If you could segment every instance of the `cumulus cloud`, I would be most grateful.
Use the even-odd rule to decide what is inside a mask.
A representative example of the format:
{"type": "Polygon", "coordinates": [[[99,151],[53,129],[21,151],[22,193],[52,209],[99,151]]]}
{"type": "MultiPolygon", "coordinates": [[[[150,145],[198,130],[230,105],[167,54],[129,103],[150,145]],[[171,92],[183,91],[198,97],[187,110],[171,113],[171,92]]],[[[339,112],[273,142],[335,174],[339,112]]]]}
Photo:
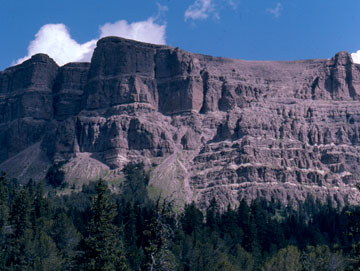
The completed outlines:
{"type": "MultiPolygon", "coordinates": [[[[39,53],[44,53],[49,55],[59,65],[63,65],[70,62],[86,62],[90,61],[98,39],[91,40],[82,44],[71,38],[69,31],[64,24],[47,24],[42,26],[35,36],[35,40],[31,41],[28,47],[28,52],[26,56],[17,60],[14,64],[19,64],[28,59],[33,55],[39,53]]],[[[165,34],[166,32],[166,23],[158,24],[154,21],[160,16],[158,14],[155,18],[151,17],[145,21],[129,23],[125,20],[121,20],[114,23],[107,23],[101,26],[100,27],[100,38],[108,36],[116,36],[146,42],[158,44],[166,44],[165,34]]],[[[166,8],[164,7],[158,12],[163,12],[166,8]]]]}
{"type": "Polygon", "coordinates": [[[360,64],[360,50],[359,50],[356,52],[351,54],[352,58],[354,63],[360,64]]]}
{"type": "Polygon", "coordinates": [[[216,17],[218,17],[217,13],[216,13],[213,5],[212,0],[196,0],[193,4],[189,6],[185,12],[185,22],[189,19],[196,20],[202,20],[207,19],[212,12],[216,17]]]}
{"type": "Polygon", "coordinates": [[[96,40],[92,40],[82,44],[77,43],[76,41],[72,39],[70,35],[68,30],[64,24],[49,24],[42,26],[35,36],[35,40],[31,41],[28,47],[28,55],[20,59],[18,59],[16,63],[18,64],[28,59],[33,55],[39,53],[43,53],[47,54],[51,57],[60,65],[70,62],[75,61],[88,61],[91,57],[92,52],[94,49],[96,44],[96,40]]]}
{"type": "Polygon", "coordinates": [[[118,36],[135,40],[152,43],[159,44],[165,44],[165,35],[166,25],[159,25],[153,22],[153,18],[149,18],[148,20],[140,22],[131,23],[129,24],[126,20],[121,20],[112,24],[113,23],[107,23],[100,27],[101,34],[100,37],[111,36],[118,36]]]}
{"type": "Polygon", "coordinates": [[[267,12],[271,14],[276,18],[279,18],[281,14],[283,8],[281,3],[277,3],[275,8],[271,8],[267,9],[267,12]]]}

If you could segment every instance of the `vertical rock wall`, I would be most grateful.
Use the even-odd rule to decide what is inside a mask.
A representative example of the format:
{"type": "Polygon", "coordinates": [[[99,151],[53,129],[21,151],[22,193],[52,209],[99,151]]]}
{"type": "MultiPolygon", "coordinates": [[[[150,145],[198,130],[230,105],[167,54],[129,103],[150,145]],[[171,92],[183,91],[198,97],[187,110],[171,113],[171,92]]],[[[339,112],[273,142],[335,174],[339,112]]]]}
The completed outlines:
{"type": "Polygon", "coordinates": [[[338,204],[357,203],[360,194],[354,187],[360,180],[360,124],[360,66],[353,63],[349,53],[341,52],[329,60],[310,60],[277,62],[265,61],[246,61],[213,57],[189,53],[177,48],[142,43],[109,36],[99,41],[91,63],[72,63],[59,67],[47,55],[37,55],[22,64],[0,71],[0,168],[25,182],[30,178],[43,178],[49,166],[54,162],[63,161],[69,182],[78,183],[101,177],[111,180],[121,178],[121,168],[128,162],[144,161],[152,170],[151,184],[155,190],[163,192],[181,202],[196,201],[204,207],[214,195],[221,205],[236,204],[242,198],[253,199],[259,196],[288,203],[303,200],[309,193],[323,200],[330,198],[338,204]]]}

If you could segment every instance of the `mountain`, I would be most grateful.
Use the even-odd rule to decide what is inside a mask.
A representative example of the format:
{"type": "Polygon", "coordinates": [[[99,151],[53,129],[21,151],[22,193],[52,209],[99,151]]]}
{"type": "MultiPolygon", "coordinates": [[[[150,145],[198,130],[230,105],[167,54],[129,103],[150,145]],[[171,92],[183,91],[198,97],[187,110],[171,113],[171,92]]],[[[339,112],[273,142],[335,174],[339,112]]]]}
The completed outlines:
{"type": "Polygon", "coordinates": [[[130,162],[143,162],[151,171],[150,185],[153,192],[171,197],[180,203],[194,200],[203,208],[215,196],[221,206],[234,205],[242,198],[250,200],[258,197],[279,200],[284,204],[303,200],[310,194],[323,201],[330,200],[339,205],[359,203],[360,193],[354,186],[360,181],[360,65],[354,64],[348,52],[340,52],[329,60],[323,59],[292,61],[246,61],[195,54],[167,46],[153,45],[115,37],[109,37],[99,40],[90,63],[72,63],[59,67],[48,55],[38,54],[21,64],[0,72],[0,169],[23,182],[44,178],[51,165],[61,162],[67,181],[75,186],[101,177],[116,184],[122,177],[121,167],[130,162]]]}

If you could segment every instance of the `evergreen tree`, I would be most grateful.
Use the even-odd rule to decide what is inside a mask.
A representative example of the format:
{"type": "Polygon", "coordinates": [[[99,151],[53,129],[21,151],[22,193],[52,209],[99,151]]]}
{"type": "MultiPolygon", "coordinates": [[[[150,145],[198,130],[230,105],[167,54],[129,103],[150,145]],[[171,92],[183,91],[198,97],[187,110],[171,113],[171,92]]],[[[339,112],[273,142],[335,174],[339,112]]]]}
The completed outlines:
{"type": "Polygon", "coordinates": [[[300,260],[300,251],[294,246],[289,246],[280,250],[272,257],[266,261],[262,270],[265,271],[300,271],[302,270],[302,266],[300,260]]]}
{"type": "Polygon", "coordinates": [[[65,185],[64,181],[65,177],[65,172],[60,168],[65,164],[64,160],[63,162],[57,163],[51,166],[48,171],[45,178],[50,185],[56,188],[56,187],[63,186],[65,185]]]}
{"type": "Polygon", "coordinates": [[[177,260],[175,256],[171,250],[171,240],[174,236],[172,210],[172,206],[164,200],[162,206],[160,206],[160,199],[158,199],[156,204],[153,209],[152,215],[148,224],[148,228],[143,232],[144,236],[147,240],[144,250],[146,259],[145,269],[151,271],[168,271],[177,270],[177,260]]]}
{"type": "Polygon", "coordinates": [[[123,246],[120,237],[118,228],[112,223],[116,215],[116,207],[107,191],[107,184],[101,179],[96,186],[96,194],[93,198],[91,208],[91,218],[88,227],[88,235],[80,244],[81,255],[79,256],[77,261],[79,270],[94,271],[122,271],[129,270],[127,265],[123,246]]]}
{"type": "Polygon", "coordinates": [[[64,263],[59,251],[51,237],[47,235],[44,231],[41,231],[35,235],[32,243],[33,251],[33,271],[58,271],[63,270],[63,265],[64,263]]]}
{"type": "Polygon", "coordinates": [[[236,245],[232,250],[229,257],[234,266],[238,267],[237,268],[237,270],[246,271],[252,271],[254,268],[254,260],[251,254],[251,253],[248,252],[239,245],[236,245]]]}
{"type": "Polygon", "coordinates": [[[3,270],[5,268],[5,264],[7,255],[6,250],[6,240],[9,233],[8,230],[8,217],[9,213],[8,202],[9,198],[8,191],[8,184],[5,173],[1,173],[0,180],[0,270],[3,270]]]}
{"type": "Polygon", "coordinates": [[[250,213],[251,215],[250,209],[248,205],[245,200],[242,200],[239,206],[237,211],[238,221],[239,228],[241,229],[243,233],[242,246],[244,248],[248,251],[251,251],[251,245],[252,241],[251,234],[251,218],[250,213]]]}
{"type": "Polygon", "coordinates": [[[304,271],[329,271],[327,270],[334,271],[341,271],[345,270],[346,264],[344,259],[340,253],[332,253],[329,247],[325,245],[319,245],[315,247],[311,246],[307,247],[302,256],[302,263],[304,271]]]}
{"type": "Polygon", "coordinates": [[[346,249],[350,252],[351,259],[350,260],[349,270],[356,270],[356,271],[360,270],[360,208],[358,207],[351,211],[346,211],[346,216],[348,220],[347,227],[347,233],[349,240],[348,246],[351,246],[346,249]]]}
{"type": "Polygon", "coordinates": [[[190,204],[185,205],[183,215],[181,219],[183,229],[185,233],[190,235],[194,232],[196,233],[201,230],[201,229],[203,225],[203,216],[202,212],[198,209],[197,208],[194,202],[190,204]]]}
{"type": "Polygon", "coordinates": [[[63,270],[74,270],[74,265],[73,258],[76,253],[76,249],[79,243],[81,238],[81,234],[77,230],[70,219],[65,213],[62,212],[55,215],[55,218],[52,224],[51,231],[51,236],[53,240],[56,244],[62,254],[62,258],[64,259],[63,270]]]}
{"type": "Polygon", "coordinates": [[[258,244],[261,251],[263,252],[264,250],[268,251],[270,246],[270,236],[268,232],[268,216],[266,211],[261,202],[258,199],[254,201],[253,202],[251,206],[251,214],[252,228],[256,226],[256,229],[252,229],[254,236],[253,244],[258,244]]]}
{"type": "Polygon", "coordinates": [[[217,230],[220,223],[220,212],[219,207],[215,198],[216,197],[213,197],[207,209],[206,210],[206,225],[212,230],[217,230]]]}
{"type": "Polygon", "coordinates": [[[32,255],[33,253],[32,247],[33,233],[30,220],[31,208],[31,202],[28,191],[23,188],[19,189],[21,190],[16,191],[14,200],[11,209],[10,216],[9,220],[11,229],[11,233],[10,237],[8,241],[9,251],[9,256],[7,260],[7,266],[11,267],[11,270],[30,270],[33,263],[32,261],[33,259],[32,255]]]}
{"type": "Polygon", "coordinates": [[[140,247],[138,247],[137,225],[137,219],[135,210],[137,207],[133,207],[130,202],[127,202],[122,215],[122,222],[124,226],[123,228],[124,232],[124,243],[126,250],[126,255],[129,261],[132,270],[139,270],[142,265],[143,257],[143,252],[140,247]]]}
{"type": "Polygon", "coordinates": [[[0,230],[1,230],[0,234],[2,234],[4,229],[4,227],[7,223],[9,209],[8,208],[8,183],[5,173],[1,173],[0,180],[0,230]]]}
{"type": "Polygon", "coordinates": [[[124,167],[123,171],[125,175],[125,180],[123,186],[123,196],[125,201],[129,202],[133,205],[140,205],[148,203],[149,201],[146,188],[148,184],[149,180],[149,174],[145,171],[143,163],[134,164],[130,163],[124,167]]]}
{"type": "Polygon", "coordinates": [[[269,204],[260,200],[253,202],[250,207],[243,200],[235,211],[230,208],[221,213],[215,199],[212,199],[206,211],[206,222],[203,221],[203,214],[194,203],[185,206],[184,212],[178,216],[173,212],[172,205],[166,201],[162,203],[141,199],[141,195],[146,195],[146,183],[147,177],[142,167],[133,166],[126,171],[127,179],[123,188],[126,194],[111,195],[104,181],[85,186],[82,192],[58,196],[53,192],[45,193],[44,187],[31,181],[24,187],[13,181],[8,182],[4,174],[0,176],[0,270],[13,271],[20,271],[121,270],[130,270],[203,271],[297,270],[317,270],[348,271],[359,270],[360,254],[360,208],[345,207],[341,212],[331,206],[329,202],[325,205],[310,198],[296,209],[282,207],[273,201],[269,204]],[[130,186],[130,181],[138,181],[142,180],[139,185],[130,186]],[[341,248],[345,253],[333,250],[329,247],[341,248]],[[347,267],[347,259],[351,263],[347,267]]]}

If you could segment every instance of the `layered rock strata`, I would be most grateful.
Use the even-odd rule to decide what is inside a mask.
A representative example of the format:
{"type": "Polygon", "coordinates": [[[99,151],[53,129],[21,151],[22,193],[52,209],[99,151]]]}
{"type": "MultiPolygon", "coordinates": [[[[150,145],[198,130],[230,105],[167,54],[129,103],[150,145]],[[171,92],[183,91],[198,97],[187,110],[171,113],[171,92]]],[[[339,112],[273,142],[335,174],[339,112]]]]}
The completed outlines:
{"type": "Polygon", "coordinates": [[[151,186],[152,192],[175,198],[179,204],[194,200],[204,207],[214,195],[222,206],[235,205],[243,198],[249,200],[259,197],[279,200],[285,204],[303,200],[309,194],[324,201],[330,199],[337,205],[356,204],[360,200],[358,191],[355,186],[360,180],[360,65],[354,64],[348,52],[340,52],[329,60],[273,61],[247,61],[214,57],[190,53],[177,48],[148,44],[109,36],[99,41],[90,63],[72,63],[59,67],[47,55],[36,55],[23,63],[0,72],[0,169],[24,182],[31,178],[43,178],[51,164],[61,161],[67,161],[63,168],[70,183],[78,184],[101,177],[110,181],[121,178],[121,168],[128,162],[142,161],[151,168],[151,186]]]}

